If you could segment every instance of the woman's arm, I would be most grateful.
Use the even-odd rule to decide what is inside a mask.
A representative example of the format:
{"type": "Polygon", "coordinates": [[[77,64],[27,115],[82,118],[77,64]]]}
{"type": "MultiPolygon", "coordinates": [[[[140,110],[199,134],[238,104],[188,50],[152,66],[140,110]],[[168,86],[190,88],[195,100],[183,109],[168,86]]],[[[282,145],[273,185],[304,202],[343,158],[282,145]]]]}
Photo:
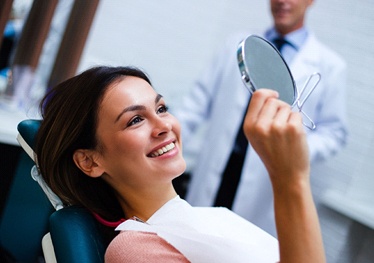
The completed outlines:
{"type": "Polygon", "coordinates": [[[189,261],[174,247],[156,234],[152,233],[136,231],[123,231],[117,235],[109,245],[106,251],[105,258],[105,263],[112,263],[135,262],[139,263],[158,262],[173,262],[188,263],[189,261]]]}
{"type": "Polygon", "coordinates": [[[269,173],[273,188],[274,196],[274,205],[278,237],[280,249],[280,262],[311,262],[316,263],[325,261],[325,257],[318,218],[311,192],[309,177],[310,168],[306,136],[300,114],[291,111],[291,106],[277,99],[278,95],[276,92],[264,89],[260,89],[253,94],[247,113],[243,128],[245,133],[251,144],[263,161],[269,173]]]}

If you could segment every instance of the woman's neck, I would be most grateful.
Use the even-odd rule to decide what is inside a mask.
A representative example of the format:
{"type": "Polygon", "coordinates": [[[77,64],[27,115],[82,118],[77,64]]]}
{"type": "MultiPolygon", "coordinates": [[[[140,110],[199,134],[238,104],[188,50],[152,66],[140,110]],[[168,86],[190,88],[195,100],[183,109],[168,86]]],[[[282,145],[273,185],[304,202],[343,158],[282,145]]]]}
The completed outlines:
{"type": "Polygon", "coordinates": [[[161,189],[154,187],[150,190],[148,189],[145,191],[128,192],[124,195],[119,195],[119,201],[125,214],[126,218],[137,217],[143,221],[147,221],[152,215],[166,203],[173,198],[177,196],[176,192],[171,183],[170,186],[165,187],[161,189]]]}

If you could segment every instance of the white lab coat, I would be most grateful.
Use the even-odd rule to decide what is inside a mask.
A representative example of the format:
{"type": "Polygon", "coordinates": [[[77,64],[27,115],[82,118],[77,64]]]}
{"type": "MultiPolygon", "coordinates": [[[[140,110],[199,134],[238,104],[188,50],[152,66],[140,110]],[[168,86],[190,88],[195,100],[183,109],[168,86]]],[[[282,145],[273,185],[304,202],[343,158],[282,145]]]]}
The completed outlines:
{"type": "MultiPolygon", "coordinates": [[[[225,48],[210,65],[191,91],[189,95],[185,97],[182,105],[174,113],[181,123],[185,154],[195,153],[196,160],[192,168],[192,177],[187,194],[186,199],[192,206],[212,206],[220,184],[222,174],[229,157],[240,123],[245,112],[250,94],[243,84],[237,64],[236,52],[239,42],[250,34],[241,33],[230,38],[225,48]],[[204,124],[206,128],[198,146],[194,145],[192,137],[198,127],[204,124]]],[[[299,91],[309,76],[316,71],[322,75],[321,81],[306,103],[303,109],[314,121],[318,127],[313,131],[307,129],[311,161],[323,160],[335,154],[346,143],[347,129],[345,113],[345,92],[346,66],[343,60],[316,39],[310,32],[308,38],[291,63],[290,68],[299,91]]],[[[276,237],[271,186],[266,170],[258,156],[251,147],[248,147],[241,178],[234,202],[232,210],[276,237]]]]}

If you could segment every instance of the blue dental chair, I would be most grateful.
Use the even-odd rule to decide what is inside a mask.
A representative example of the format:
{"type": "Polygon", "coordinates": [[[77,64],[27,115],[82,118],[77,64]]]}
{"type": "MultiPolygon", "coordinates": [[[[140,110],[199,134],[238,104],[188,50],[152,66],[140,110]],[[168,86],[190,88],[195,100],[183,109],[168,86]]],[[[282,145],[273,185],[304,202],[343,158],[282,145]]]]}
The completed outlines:
{"type": "MultiPolygon", "coordinates": [[[[11,183],[8,185],[6,197],[0,217],[0,245],[1,249],[0,262],[11,262],[34,263],[39,261],[43,257],[43,253],[40,241],[44,235],[48,232],[48,226],[49,216],[54,210],[52,206],[42,190],[30,176],[30,171],[34,163],[21,149],[18,149],[19,154],[14,161],[9,159],[15,156],[11,152],[8,157],[6,152],[2,152],[1,158],[8,159],[16,163],[16,167],[12,176],[11,183]],[[7,254],[6,259],[2,255],[7,254]]],[[[3,177],[0,177],[0,184],[3,184],[3,177]]],[[[1,176],[9,176],[2,171],[1,176]]],[[[3,166],[8,164],[3,162],[3,166]]]]}
{"type": "MultiPolygon", "coordinates": [[[[90,212],[81,207],[73,206],[64,207],[59,199],[48,187],[34,177],[37,170],[34,166],[32,173],[34,180],[37,180],[53,206],[56,210],[49,217],[48,233],[43,238],[42,244],[44,256],[46,263],[52,262],[67,263],[97,263],[104,262],[104,254],[108,243],[106,242],[100,225],[90,212]]],[[[35,142],[35,138],[41,122],[40,120],[26,120],[19,123],[18,127],[19,135],[17,139],[22,147],[29,156],[35,161],[34,156],[33,146],[35,142]]]]}

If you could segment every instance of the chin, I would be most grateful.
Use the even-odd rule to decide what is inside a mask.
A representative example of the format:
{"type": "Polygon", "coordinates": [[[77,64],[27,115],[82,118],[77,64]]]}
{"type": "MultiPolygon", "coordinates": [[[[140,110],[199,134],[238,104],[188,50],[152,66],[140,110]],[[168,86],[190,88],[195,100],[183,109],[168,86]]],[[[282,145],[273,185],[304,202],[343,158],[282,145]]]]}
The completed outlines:
{"type": "Polygon", "coordinates": [[[181,165],[180,171],[177,176],[178,176],[184,173],[186,169],[186,163],[183,158],[183,163],[181,165]]]}
{"type": "Polygon", "coordinates": [[[186,163],[184,159],[183,158],[183,162],[180,163],[178,168],[175,170],[177,170],[175,174],[176,174],[174,178],[176,178],[183,174],[185,172],[186,168],[186,163]]]}

